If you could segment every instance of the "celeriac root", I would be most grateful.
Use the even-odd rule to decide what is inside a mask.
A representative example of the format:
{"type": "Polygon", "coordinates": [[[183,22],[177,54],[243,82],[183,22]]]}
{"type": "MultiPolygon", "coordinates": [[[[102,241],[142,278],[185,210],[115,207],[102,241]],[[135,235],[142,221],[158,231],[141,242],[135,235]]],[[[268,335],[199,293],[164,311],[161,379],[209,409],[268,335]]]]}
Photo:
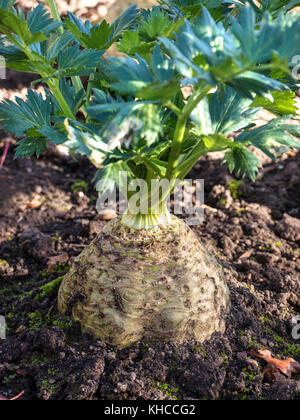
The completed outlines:
{"type": "Polygon", "coordinates": [[[181,220],[173,216],[169,227],[150,231],[138,231],[125,227],[118,218],[107,224],[100,235],[77,257],[69,273],[65,276],[59,291],[59,309],[62,314],[72,313],[73,318],[81,323],[82,329],[107,343],[120,347],[124,347],[145,337],[156,340],[180,342],[192,339],[201,342],[209,338],[215,332],[225,332],[224,313],[229,304],[229,293],[220,267],[214,258],[199,241],[194,232],[181,220]]]}

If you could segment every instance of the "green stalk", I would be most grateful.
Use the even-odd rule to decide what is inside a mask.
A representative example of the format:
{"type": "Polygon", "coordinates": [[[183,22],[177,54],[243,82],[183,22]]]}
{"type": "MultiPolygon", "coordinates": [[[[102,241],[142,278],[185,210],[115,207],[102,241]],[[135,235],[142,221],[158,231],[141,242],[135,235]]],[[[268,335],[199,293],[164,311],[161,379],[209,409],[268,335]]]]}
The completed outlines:
{"type": "Polygon", "coordinates": [[[72,112],[64,98],[59,88],[59,82],[58,80],[54,82],[49,81],[48,84],[52,91],[55,96],[55,97],[60,105],[63,112],[66,116],[72,119],[76,119],[75,118],[72,112]]]}
{"type": "Polygon", "coordinates": [[[167,101],[165,104],[165,106],[169,108],[171,110],[178,116],[182,115],[181,114],[181,110],[174,104],[170,101],[167,101]]]}
{"type": "Polygon", "coordinates": [[[183,180],[197,162],[201,156],[205,155],[208,151],[205,147],[204,145],[201,145],[198,152],[193,152],[191,156],[186,159],[177,169],[177,178],[183,180]]]}
{"type": "Polygon", "coordinates": [[[186,128],[187,118],[182,117],[184,116],[179,116],[177,122],[172,146],[167,169],[166,178],[169,180],[171,180],[173,176],[175,170],[178,165],[179,158],[182,146],[182,143],[184,139],[186,128]]]}
{"type": "Polygon", "coordinates": [[[161,170],[160,167],[153,163],[150,159],[145,156],[142,155],[138,158],[144,162],[148,169],[150,169],[158,176],[162,178],[164,175],[161,170]]]}
{"type": "MultiPolygon", "coordinates": [[[[123,224],[135,229],[145,229],[147,230],[155,228],[161,225],[167,225],[170,219],[167,207],[167,202],[170,195],[176,186],[176,179],[182,179],[202,154],[206,153],[207,149],[203,145],[190,156],[184,163],[179,166],[179,160],[185,135],[188,118],[193,110],[198,104],[207,94],[212,86],[205,86],[200,92],[196,91],[190,98],[182,111],[174,108],[178,117],[165,178],[170,182],[170,186],[163,196],[158,198],[158,202],[153,204],[151,201],[152,194],[151,187],[146,195],[141,198],[141,202],[148,202],[148,214],[131,214],[129,207],[127,214],[123,216],[122,221],[123,224]]],[[[158,169],[143,157],[142,159],[148,168],[148,174],[146,180],[149,189],[151,184],[151,180],[154,174],[158,175],[158,169]]],[[[170,104],[166,105],[170,107],[170,104]]]]}
{"type": "MultiPolygon", "coordinates": [[[[141,212],[137,213],[133,212],[130,203],[130,198],[136,193],[129,194],[128,198],[129,198],[127,211],[122,218],[122,224],[133,229],[140,230],[150,230],[158,228],[160,226],[167,226],[171,220],[171,216],[168,210],[167,201],[170,195],[169,190],[165,198],[158,195],[151,196],[153,195],[152,187],[152,179],[158,179],[153,177],[154,173],[152,170],[148,170],[146,180],[148,188],[147,187],[147,192],[145,191],[140,199],[140,206],[141,212]]],[[[158,189],[157,192],[159,194],[158,189]]]]}
{"type": "Polygon", "coordinates": [[[146,215],[142,214],[132,215],[128,213],[122,216],[122,224],[130,228],[137,230],[151,230],[159,228],[159,226],[167,226],[171,220],[171,216],[169,212],[166,207],[165,211],[160,214],[148,214],[146,215]]]}
{"type": "Polygon", "coordinates": [[[89,77],[87,89],[86,95],[86,99],[84,99],[88,102],[90,99],[92,92],[92,84],[95,78],[95,74],[93,73],[91,73],[89,77]]]}
{"type": "MultiPolygon", "coordinates": [[[[60,106],[62,110],[65,114],[68,117],[72,119],[76,119],[75,118],[70,108],[64,98],[60,90],[59,85],[59,81],[57,80],[50,79],[47,83],[49,87],[52,91],[60,106]]],[[[28,46],[21,45],[21,47],[29,59],[33,61],[35,60],[35,58],[30,49],[28,46]]],[[[40,74],[43,78],[47,78],[49,74],[42,72],[40,74]]]]}
{"type": "Polygon", "coordinates": [[[183,115],[187,120],[192,112],[202,100],[206,97],[210,90],[211,90],[212,86],[208,85],[206,85],[203,89],[192,94],[189,100],[183,110],[183,115]]]}
{"type": "Polygon", "coordinates": [[[206,149],[204,145],[202,145],[197,152],[193,152],[190,157],[189,157],[179,166],[177,174],[177,178],[181,180],[183,180],[187,174],[191,171],[194,166],[198,161],[201,157],[208,153],[220,152],[226,150],[226,148],[216,148],[206,149]]]}
{"type": "MultiPolygon", "coordinates": [[[[59,22],[63,23],[62,22],[58,9],[57,4],[55,0],[46,0],[47,3],[51,11],[52,16],[55,21],[59,22]]],[[[71,78],[77,94],[81,89],[83,89],[83,85],[81,80],[79,76],[74,76],[72,77],[71,78]]],[[[63,34],[64,30],[62,25],[59,29],[58,29],[61,34],[63,34]]]]}
{"type": "MultiPolygon", "coordinates": [[[[50,9],[53,19],[58,22],[62,22],[58,9],[57,5],[55,0],[46,0],[47,3],[50,9]]],[[[62,26],[58,29],[61,34],[63,34],[64,30],[62,26]]]]}
{"type": "Polygon", "coordinates": [[[201,91],[197,91],[192,95],[179,116],[177,122],[176,126],[170,155],[168,165],[166,176],[168,180],[171,180],[173,177],[179,162],[179,159],[185,134],[187,121],[191,113],[194,109],[208,93],[212,86],[205,86],[201,91]]]}
{"type": "MultiPolygon", "coordinates": [[[[149,230],[158,228],[160,226],[167,226],[171,220],[171,216],[168,209],[168,200],[176,185],[171,179],[169,188],[165,191],[161,191],[156,184],[152,190],[152,179],[159,182],[155,171],[149,169],[145,181],[147,182],[148,190],[140,199],[140,208],[143,209],[143,204],[147,204],[147,214],[141,213],[136,214],[131,212],[130,205],[128,205],[127,213],[122,217],[122,223],[128,227],[139,230],[149,230]]],[[[136,193],[134,191],[132,194],[128,194],[128,200],[136,193]]]]}

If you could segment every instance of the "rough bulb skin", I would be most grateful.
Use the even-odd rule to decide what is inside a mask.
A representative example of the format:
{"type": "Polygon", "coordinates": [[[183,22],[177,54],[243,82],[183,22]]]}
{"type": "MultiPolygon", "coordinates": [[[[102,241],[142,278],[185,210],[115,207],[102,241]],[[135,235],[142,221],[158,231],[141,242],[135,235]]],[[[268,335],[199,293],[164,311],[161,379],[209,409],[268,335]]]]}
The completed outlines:
{"type": "Polygon", "coordinates": [[[224,332],[225,328],[224,314],[230,303],[229,292],[220,267],[213,257],[199,241],[197,237],[185,222],[173,216],[170,225],[151,231],[138,231],[125,227],[118,218],[106,225],[102,232],[76,259],[70,271],[64,278],[60,288],[58,297],[59,309],[62,314],[72,314],[73,319],[80,322],[83,332],[87,332],[109,344],[121,347],[127,346],[143,338],[149,338],[155,340],[181,342],[193,339],[199,342],[209,339],[214,332],[224,332]]]}

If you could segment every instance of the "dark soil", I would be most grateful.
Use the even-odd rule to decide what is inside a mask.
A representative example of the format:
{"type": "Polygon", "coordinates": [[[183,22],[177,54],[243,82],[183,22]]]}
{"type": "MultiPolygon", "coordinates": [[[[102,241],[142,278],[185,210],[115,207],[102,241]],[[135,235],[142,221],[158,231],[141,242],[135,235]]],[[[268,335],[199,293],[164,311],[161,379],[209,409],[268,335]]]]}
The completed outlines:
{"type": "Polygon", "coordinates": [[[300,362],[300,342],[292,339],[292,318],[300,312],[300,154],[290,156],[276,164],[267,164],[256,185],[246,180],[238,187],[217,158],[204,158],[192,173],[193,178],[205,178],[206,198],[205,220],[202,225],[195,228],[202,240],[216,256],[223,266],[231,292],[232,306],[227,318],[227,330],[224,336],[217,334],[204,344],[190,342],[179,345],[171,343],[140,342],[127,349],[117,350],[80,332],[79,325],[58,314],[56,297],[61,276],[68,270],[73,259],[101,230],[105,222],[100,219],[95,210],[95,194],[91,181],[94,170],[87,161],[64,161],[48,153],[37,160],[14,160],[12,147],[0,175],[0,315],[5,315],[9,329],[6,340],[0,340],[0,394],[11,397],[24,390],[23,400],[124,399],[300,399],[300,378],[296,376],[273,383],[266,382],[263,377],[264,362],[251,355],[251,349],[268,349],[279,359],[293,358],[300,362]],[[87,187],[81,184],[82,192],[73,186],[79,180],[85,180],[87,187]]]}

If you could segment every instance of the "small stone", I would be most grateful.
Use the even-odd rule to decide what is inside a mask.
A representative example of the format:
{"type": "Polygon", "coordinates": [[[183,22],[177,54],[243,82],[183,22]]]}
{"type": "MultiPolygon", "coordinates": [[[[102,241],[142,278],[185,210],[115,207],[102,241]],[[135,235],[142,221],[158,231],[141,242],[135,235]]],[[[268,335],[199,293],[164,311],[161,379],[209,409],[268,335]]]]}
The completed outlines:
{"type": "Polygon", "coordinates": [[[47,270],[48,272],[52,271],[60,264],[65,264],[68,262],[69,258],[68,254],[66,253],[62,253],[62,254],[52,257],[49,258],[47,262],[47,270]]]}
{"type": "Polygon", "coordinates": [[[115,211],[111,210],[106,210],[106,212],[105,210],[101,216],[101,219],[105,221],[109,221],[114,219],[117,218],[117,213],[115,211]]]}
{"type": "Polygon", "coordinates": [[[120,392],[126,392],[126,391],[128,387],[129,386],[125,383],[118,383],[117,386],[117,390],[120,392]]]}
{"type": "Polygon", "coordinates": [[[300,241],[300,220],[291,216],[287,214],[284,214],[283,219],[279,222],[277,224],[275,228],[275,230],[276,234],[285,239],[288,240],[295,242],[300,241]]]}
{"type": "Polygon", "coordinates": [[[107,359],[107,360],[111,361],[116,359],[116,355],[114,353],[110,352],[111,353],[108,353],[106,357],[107,359]]]}
{"type": "Polygon", "coordinates": [[[96,234],[96,235],[100,234],[103,228],[103,224],[97,221],[91,221],[89,225],[89,231],[90,235],[92,235],[96,234]]]}
{"type": "Polygon", "coordinates": [[[132,372],[129,374],[129,377],[130,381],[134,382],[135,381],[137,376],[136,373],[132,372]]]}
{"type": "Polygon", "coordinates": [[[247,359],[247,365],[250,370],[258,372],[260,368],[258,362],[252,359],[248,358],[247,359]]]}
{"type": "Polygon", "coordinates": [[[53,328],[45,328],[41,329],[39,334],[38,341],[43,350],[49,352],[53,352],[55,353],[58,348],[66,346],[65,345],[65,335],[62,330],[56,327],[51,327],[53,328]]]}
{"type": "Polygon", "coordinates": [[[104,17],[106,16],[108,12],[107,7],[106,7],[102,5],[103,6],[99,6],[97,9],[97,11],[100,17],[104,17]]]}

